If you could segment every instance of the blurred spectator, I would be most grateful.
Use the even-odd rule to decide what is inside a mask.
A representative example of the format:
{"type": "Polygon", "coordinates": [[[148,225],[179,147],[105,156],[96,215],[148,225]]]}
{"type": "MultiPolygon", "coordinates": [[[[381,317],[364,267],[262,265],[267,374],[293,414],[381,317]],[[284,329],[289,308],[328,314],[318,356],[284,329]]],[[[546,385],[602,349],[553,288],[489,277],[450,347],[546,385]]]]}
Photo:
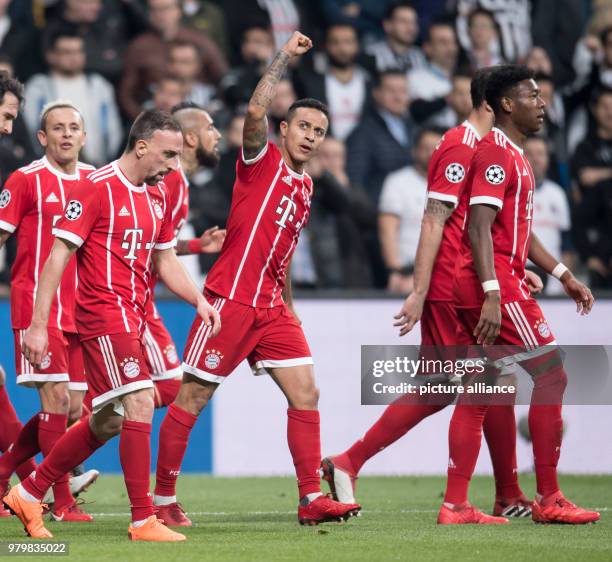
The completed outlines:
{"type": "Polygon", "coordinates": [[[208,84],[217,84],[227,69],[225,59],[216,44],[205,34],[180,26],[181,12],[178,0],[148,0],[149,13],[152,30],[142,34],[130,43],[124,56],[124,70],[119,91],[119,98],[122,109],[129,119],[134,119],[141,111],[143,102],[148,98],[150,86],[162,76],[167,69],[169,45],[174,41],[185,41],[193,43],[199,49],[203,64],[201,81],[208,84]]]}
{"type": "Polygon", "coordinates": [[[87,141],[82,153],[83,159],[95,165],[104,164],[115,157],[121,144],[123,133],[112,85],[100,75],[95,73],[85,74],[86,60],[83,39],[72,26],[64,28],[56,28],[49,40],[46,57],[50,73],[34,75],[26,84],[25,93],[27,101],[23,110],[24,119],[34,142],[34,146],[38,148],[36,137],[39,127],[41,110],[49,102],[58,99],[69,100],[79,108],[85,122],[87,133],[87,141]]]}
{"type": "Polygon", "coordinates": [[[274,39],[271,30],[264,26],[256,25],[246,29],[243,33],[240,48],[240,64],[231,68],[221,81],[221,87],[225,102],[232,108],[247,103],[263,73],[275,54],[274,39]]]}
{"type": "Polygon", "coordinates": [[[338,139],[345,140],[359,122],[367,99],[370,87],[368,73],[356,63],[359,52],[359,41],[355,30],[352,26],[345,24],[336,24],[329,27],[326,33],[325,50],[327,58],[327,68],[324,74],[307,70],[297,71],[296,84],[299,97],[309,97],[318,99],[327,104],[330,114],[330,132],[338,139]]]}
{"type": "Polygon", "coordinates": [[[543,73],[552,76],[553,69],[552,62],[546,50],[538,46],[533,46],[528,52],[523,63],[530,69],[537,73],[543,73]]]}
{"type": "Polygon", "coordinates": [[[596,124],[595,128],[577,148],[572,160],[572,173],[580,189],[579,198],[574,220],[574,241],[582,259],[586,264],[590,274],[590,286],[596,288],[612,288],[612,282],[612,114],[612,89],[603,88],[594,94],[592,111],[596,124]]]}
{"type": "Polygon", "coordinates": [[[384,16],[388,5],[393,2],[389,0],[321,0],[323,15],[327,24],[343,23],[352,25],[364,39],[367,44],[382,38],[382,31],[380,23],[384,16]]]}
{"type": "MultiPolygon", "coordinates": [[[[525,153],[532,167],[536,183],[536,187],[533,197],[533,220],[532,227],[533,231],[553,257],[571,267],[573,263],[569,234],[571,228],[569,204],[566,193],[561,186],[547,178],[547,173],[549,166],[549,151],[546,141],[540,137],[529,137],[525,144],[525,153]]],[[[542,277],[545,287],[545,294],[563,294],[563,288],[558,280],[546,275],[539,271],[542,277]]]]}
{"type": "Polygon", "coordinates": [[[427,167],[433,151],[441,138],[439,131],[424,129],[417,134],[413,151],[414,164],[399,170],[389,175],[384,183],[378,207],[379,211],[378,226],[383,258],[389,273],[387,289],[392,292],[406,294],[413,290],[413,273],[423,211],[426,202],[427,182],[427,167]]]}
{"type": "Polygon", "coordinates": [[[494,1],[488,0],[456,0],[457,14],[456,25],[460,43],[465,50],[469,49],[470,44],[468,20],[470,13],[476,8],[484,8],[490,11],[493,15],[500,31],[500,39],[501,47],[499,51],[506,61],[515,62],[524,58],[532,45],[531,30],[531,0],[494,1]]]}
{"type": "Polygon", "coordinates": [[[226,30],[224,14],[220,7],[213,2],[205,0],[182,0],[182,9],[183,15],[182,22],[184,26],[209,35],[214,41],[227,58],[229,54],[229,47],[226,34],[226,30]]]}
{"type": "Polygon", "coordinates": [[[279,142],[280,127],[280,123],[286,119],[288,109],[297,99],[295,91],[292,83],[289,79],[285,78],[279,81],[276,90],[276,94],[270,105],[268,116],[269,138],[275,142],[279,142]]]}
{"type": "Polygon", "coordinates": [[[453,90],[452,77],[456,69],[459,51],[456,35],[453,26],[445,20],[431,22],[423,48],[427,58],[427,63],[425,67],[414,69],[408,73],[408,88],[412,102],[410,110],[416,121],[444,128],[449,128],[455,125],[455,117],[451,109],[447,106],[445,97],[453,90]]]}
{"type": "Polygon", "coordinates": [[[199,80],[202,73],[202,61],[200,53],[195,45],[190,42],[177,40],[170,45],[169,49],[168,72],[182,81],[183,85],[183,96],[185,100],[195,103],[200,106],[205,107],[209,104],[215,92],[214,87],[208,84],[204,84],[199,80]]]}
{"type": "Polygon", "coordinates": [[[600,86],[612,87],[612,26],[604,28],[598,36],[594,35],[587,35],[578,43],[574,57],[574,68],[576,75],[576,81],[575,85],[581,86],[585,85],[589,88],[600,86]]]}
{"type": "Polygon", "coordinates": [[[0,52],[6,55],[15,69],[17,77],[22,81],[26,80],[33,74],[42,70],[42,62],[40,56],[40,42],[39,35],[33,27],[20,23],[14,22],[11,18],[8,12],[11,0],[0,0],[0,52]]]}
{"type": "Polygon", "coordinates": [[[469,115],[472,109],[471,94],[471,75],[464,73],[458,72],[453,75],[452,82],[452,87],[451,91],[446,98],[446,102],[453,114],[452,119],[448,121],[453,124],[452,127],[464,121],[469,115]]]}
{"type": "Polygon", "coordinates": [[[378,71],[390,70],[397,70],[406,72],[415,68],[425,66],[425,58],[421,49],[415,45],[419,34],[419,23],[418,14],[411,2],[403,1],[390,4],[386,12],[382,23],[385,35],[383,39],[366,47],[366,52],[375,58],[376,67],[378,71]]]}
{"type": "Polygon", "coordinates": [[[147,109],[158,109],[169,112],[177,105],[184,101],[185,90],[183,80],[173,75],[169,74],[162,77],[159,81],[152,85],[153,97],[143,105],[147,109]]]}
{"type": "Polygon", "coordinates": [[[129,41],[131,37],[144,31],[148,27],[145,11],[139,2],[120,0],[62,0],[55,9],[51,9],[45,35],[53,36],[58,28],[64,28],[68,25],[74,26],[84,41],[87,63],[86,72],[100,74],[116,85],[119,81],[123,65],[123,57],[129,41]]]}
{"type": "Polygon", "coordinates": [[[409,98],[404,74],[396,71],[385,71],[379,76],[373,90],[374,107],[363,115],[362,120],[347,140],[348,157],[347,162],[348,174],[352,184],[363,188],[369,196],[373,205],[377,204],[384,179],[389,173],[411,163],[410,151],[413,129],[413,125],[407,113],[409,98]]]}
{"type": "Polygon", "coordinates": [[[471,66],[473,70],[504,63],[504,60],[499,51],[500,47],[497,24],[493,15],[490,11],[482,8],[477,8],[468,14],[468,27],[469,45],[466,49],[471,66]]]}

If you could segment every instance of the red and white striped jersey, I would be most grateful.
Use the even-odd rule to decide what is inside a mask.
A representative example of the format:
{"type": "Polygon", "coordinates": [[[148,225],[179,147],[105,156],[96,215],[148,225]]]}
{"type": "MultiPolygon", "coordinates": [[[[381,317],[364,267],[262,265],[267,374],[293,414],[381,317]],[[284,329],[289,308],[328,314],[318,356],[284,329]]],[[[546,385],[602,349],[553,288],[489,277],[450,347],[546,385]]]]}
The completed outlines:
{"type": "Polygon", "coordinates": [[[56,224],[54,235],[78,246],[77,257],[78,284],[76,314],[77,328],[82,340],[117,333],[135,332],[140,334],[144,326],[145,303],[149,297],[149,289],[152,252],[156,249],[166,249],[174,246],[175,240],[168,198],[162,183],[152,188],[144,185],[136,186],[129,182],[115,161],[91,173],[72,191],[63,216],[56,224]]]}
{"type": "MultiPolygon", "coordinates": [[[[494,128],[479,144],[474,156],[468,177],[468,188],[464,194],[469,200],[469,205],[484,204],[496,207],[498,211],[491,229],[493,243],[495,272],[501,288],[501,303],[530,299],[530,294],[525,279],[525,265],[530,245],[535,181],[532,169],[521,148],[514,144],[501,129],[494,128]]],[[[454,289],[455,302],[460,306],[478,306],[483,302],[484,296],[473,262],[470,243],[466,227],[462,240],[460,262],[456,271],[457,277],[454,289]]],[[[468,210],[467,226],[471,216],[468,210]]]]}
{"type": "MultiPolygon", "coordinates": [[[[172,213],[172,222],[175,238],[178,238],[180,231],[187,220],[189,209],[189,182],[181,167],[178,169],[168,174],[163,181],[172,213]]],[[[154,291],[159,277],[153,271],[150,280],[150,297],[146,304],[146,315],[156,318],[160,317],[154,302],[154,291]]],[[[160,191],[155,187],[150,188],[150,194],[154,197],[159,195],[160,191]]]]}
{"type": "Polygon", "coordinates": [[[308,220],[313,189],[312,179],[305,173],[299,174],[287,166],[278,147],[269,141],[259,155],[250,160],[245,160],[242,153],[238,160],[231,207],[227,225],[227,234],[220,255],[208,275],[206,281],[206,289],[218,295],[254,307],[265,308],[277,306],[283,303],[281,294],[284,287],[287,268],[297,243],[300,232],[308,220]]]}
{"type": "MultiPolygon", "coordinates": [[[[79,162],[76,173],[71,176],[56,169],[44,157],[16,171],[9,177],[0,196],[0,229],[11,233],[16,232],[17,240],[17,255],[11,271],[11,316],[13,329],[24,329],[30,326],[40,273],[54,243],[52,229],[56,221],[62,216],[64,208],[79,180],[96,168],[79,162]]],[[[69,262],[56,296],[53,300],[48,327],[76,333],[75,316],[76,258],[69,262]]]]}
{"type": "Polygon", "coordinates": [[[479,134],[469,122],[465,121],[460,125],[447,131],[432,154],[428,168],[428,198],[452,203],[456,208],[445,223],[442,239],[433,269],[427,300],[452,302],[453,298],[453,277],[465,219],[467,201],[460,198],[466,186],[466,180],[477,144],[480,140],[479,134]]]}

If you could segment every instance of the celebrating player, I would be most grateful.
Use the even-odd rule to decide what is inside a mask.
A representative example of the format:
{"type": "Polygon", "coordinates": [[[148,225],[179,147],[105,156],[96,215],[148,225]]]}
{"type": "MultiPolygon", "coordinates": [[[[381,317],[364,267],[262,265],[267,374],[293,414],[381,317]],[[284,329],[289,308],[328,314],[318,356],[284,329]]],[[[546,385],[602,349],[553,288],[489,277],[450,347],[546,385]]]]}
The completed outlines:
{"type": "Polygon", "coordinates": [[[153,265],[160,278],[173,293],[195,306],[212,336],[219,330],[219,314],[204,299],[176,257],[170,206],[161,179],[178,166],[178,158],[182,150],[181,128],[172,116],[162,111],[143,112],[132,125],[125,153],[117,160],[90,174],[72,190],[63,214],[55,226],[56,240],[39,279],[32,322],[23,337],[23,351],[26,359],[34,366],[40,365],[48,351],[47,327],[53,299],[69,259],[77,252],[78,278],[76,320],[84,358],[88,384],[93,396],[93,414],[87,423],[78,424],[57,441],[50,454],[37,469],[35,476],[27,478],[4,497],[4,503],[19,517],[30,537],[49,538],[52,534],[43,526],[40,501],[48,487],[71,468],[87,458],[112,437],[120,433],[119,453],[132,512],[128,535],[131,540],[154,541],[180,541],[186,538],[161,524],[154,514],[149,488],[151,422],[154,408],[152,385],[141,341],[145,318],[145,303],[149,295],[148,279],[153,265]]]}
{"type": "MultiPolygon", "coordinates": [[[[0,196],[0,245],[12,234],[17,235],[17,253],[11,274],[11,315],[14,334],[17,383],[38,389],[42,408],[26,423],[10,450],[0,458],[0,483],[2,495],[6,492],[11,474],[23,463],[39,452],[47,456],[58,439],[65,433],[68,423],[79,420],[84,393],[87,388],[80,344],[76,333],[75,314],[76,258],[69,261],[59,289],[53,297],[47,330],[49,339],[48,351],[37,366],[30,365],[21,352],[24,333],[31,320],[35,296],[42,268],[54,242],[52,230],[77,184],[95,168],[78,161],[79,153],[85,143],[84,121],[78,109],[69,102],[58,101],[48,105],[42,111],[38,139],[45,150],[45,156],[18,170],[9,177],[0,196]]],[[[80,510],[71,494],[68,475],[64,474],[53,485],[54,505],[51,516],[55,521],[90,522],[93,518],[80,510]]],[[[87,471],[85,487],[97,478],[97,471],[87,471]]]]}
{"type": "MultiPolygon", "coordinates": [[[[461,245],[461,257],[455,270],[454,297],[459,320],[458,344],[485,344],[486,353],[500,364],[516,361],[532,376],[534,384],[529,413],[529,428],[532,437],[537,485],[537,493],[532,510],[532,518],[535,522],[580,524],[599,520],[599,513],[582,509],[565,499],[558,486],[556,469],[560,453],[562,428],[561,405],[567,378],[555,340],[539,306],[530,295],[525,279],[525,263],[528,258],[544,271],[560,279],[568,296],[576,302],[578,313],[589,314],[594,299],[589,289],[574,278],[571,272],[548,253],[531,230],[535,181],[531,167],[522,149],[527,136],[539,130],[544,120],[545,105],[531,71],[525,67],[508,65],[496,68],[488,77],[485,99],[494,111],[496,127],[480,142],[473,158],[463,198],[469,202],[468,218],[461,245]]],[[[481,441],[481,427],[487,410],[486,399],[480,404],[462,404],[461,397],[452,417],[449,433],[449,461],[447,490],[437,521],[441,523],[470,523],[472,510],[467,497],[469,482],[474,469],[481,441]]]]}
{"type": "MultiPolygon", "coordinates": [[[[180,167],[163,178],[172,211],[173,226],[176,238],[187,219],[189,208],[189,178],[201,167],[215,168],[219,161],[218,144],[221,136],[208,112],[193,103],[184,103],[174,108],[172,114],[181,126],[183,137],[183,151],[180,157],[180,167]]],[[[148,363],[154,385],[155,407],[168,406],[175,398],[179,388],[182,371],[174,342],[165,326],[152,298],[147,301],[146,310],[146,325],[144,333],[144,341],[148,363]]],[[[198,238],[190,240],[177,240],[176,253],[182,255],[220,252],[225,236],[225,231],[215,227],[208,229],[198,238]]],[[[153,298],[158,275],[153,274],[151,278],[150,291],[153,298]]]]}
{"type": "Polygon", "coordinates": [[[300,232],[308,220],[313,187],[312,180],[303,170],[304,165],[318,149],[324,138],[328,127],[327,109],[322,103],[311,99],[299,100],[290,107],[285,121],[281,123],[281,149],[267,139],[267,111],[274,97],[277,85],[292,58],[306,53],[312,46],[311,40],[296,31],[279,52],[260,80],[249,102],[243,133],[243,148],[237,164],[237,175],[228,223],[228,232],[220,256],[207,277],[204,295],[219,312],[224,325],[218,336],[211,340],[210,329],[197,318],[193,323],[185,350],[183,368],[185,374],[176,401],[170,405],[161,427],[156,486],[154,499],[158,515],[170,525],[191,525],[176,499],[175,485],[192,427],[216,389],[246,357],[255,372],[268,372],[285,395],[289,404],[287,436],[297,475],[299,492],[298,520],[303,524],[316,524],[330,520],[346,519],[361,508],[355,504],[340,504],[321,494],[318,471],[320,450],[318,391],[315,385],[311,353],[298,320],[293,310],[288,269],[300,232]]]}
{"type": "MultiPolygon", "coordinates": [[[[420,319],[421,343],[425,346],[453,346],[456,342],[457,317],[452,301],[452,278],[465,217],[466,205],[458,205],[475,149],[482,136],[489,132],[493,123],[493,114],[485,101],[485,86],[489,69],[481,69],[475,75],[471,82],[472,111],[466,121],[447,132],[434,151],[429,164],[427,203],[422,223],[415,267],[415,287],[396,317],[401,336],[406,335],[420,319]]],[[[332,493],[339,501],[354,502],[355,482],[361,468],[366,461],[394,442],[427,417],[439,411],[454,401],[455,395],[447,392],[433,404],[417,397],[404,396],[388,407],[380,418],[363,437],[341,454],[323,459],[322,464],[324,478],[329,482],[332,493]]],[[[530,515],[530,502],[524,496],[518,484],[516,469],[516,432],[513,404],[491,406],[483,424],[493,463],[496,483],[496,500],[493,515],[505,514],[530,515]]],[[[497,520],[476,510],[472,513],[479,524],[497,520]]]]}

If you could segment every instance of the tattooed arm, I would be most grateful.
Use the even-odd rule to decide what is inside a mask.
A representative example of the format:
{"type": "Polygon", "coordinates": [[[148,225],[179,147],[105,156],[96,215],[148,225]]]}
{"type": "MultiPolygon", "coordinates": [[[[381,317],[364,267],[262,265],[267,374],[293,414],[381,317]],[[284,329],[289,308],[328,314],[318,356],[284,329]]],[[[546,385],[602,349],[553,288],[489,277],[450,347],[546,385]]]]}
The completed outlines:
{"type": "Polygon", "coordinates": [[[304,35],[296,31],[278,53],[260,80],[249,102],[245,119],[243,134],[243,152],[246,160],[256,157],[264,147],[267,141],[267,122],[266,113],[276,93],[276,88],[292,58],[306,53],[312,46],[312,41],[304,35]]]}
{"type": "Polygon", "coordinates": [[[414,275],[414,290],[405,301],[400,311],[395,317],[397,321],[393,326],[400,326],[400,337],[408,333],[421,318],[424,302],[429,289],[433,267],[438,253],[442,238],[445,224],[455,208],[450,203],[433,199],[428,199],[421,226],[420,236],[415,260],[414,275]]]}

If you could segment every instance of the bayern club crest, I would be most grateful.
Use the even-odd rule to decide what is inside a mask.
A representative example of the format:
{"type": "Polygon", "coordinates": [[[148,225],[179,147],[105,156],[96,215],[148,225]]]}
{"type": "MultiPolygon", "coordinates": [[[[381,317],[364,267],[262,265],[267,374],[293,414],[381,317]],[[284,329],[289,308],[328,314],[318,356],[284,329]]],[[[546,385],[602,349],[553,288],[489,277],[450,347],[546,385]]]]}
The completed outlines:
{"type": "Polygon", "coordinates": [[[3,189],[0,193],[0,208],[5,208],[10,202],[11,198],[11,194],[9,190],[7,189],[3,189]]]}
{"type": "Polygon", "coordinates": [[[45,370],[48,369],[51,365],[51,353],[47,354],[41,361],[40,368],[41,370],[45,370]]]}
{"type": "Polygon", "coordinates": [[[158,219],[162,220],[164,216],[163,211],[160,205],[156,200],[153,204],[154,209],[155,213],[158,218],[158,219]]]}
{"type": "Polygon", "coordinates": [[[546,338],[550,337],[551,333],[550,329],[546,320],[542,318],[535,323],[534,327],[542,338],[546,338]]]}
{"type": "Polygon", "coordinates": [[[504,181],[505,177],[505,171],[501,166],[497,164],[493,164],[486,169],[485,174],[486,180],[490,183],[494,185],[499,185],[504,181]]]}
{"type": "Polygon", "coordinates": [[[178,356],[176,349],[174,345],[169,345],[164,349],[164,353],[168,362],[171,364],[178,364],[179,361],[178,356]]]}
{"type": "Polygon", "coordinates": [[[463,166],[459,163],[450,163],[446,168],[445,172],[445,176],[448,181],[452,183],[458,183],[462,181],[465,176],[465,170],[463,166]]]}
{"type": "Polygon", "coordinates": [[[213,370],[219,367],[220,363],[223,358],[222,354],[219,350],[211,349],[210,350],[206,350],[206,354],[204,363],[207,369],[213,370]]]}
{"type": "Polygon", "coordinates": [[[140,373],[140,367],[138,358],[130,357],[126,358],[120,363],[123,373],[128,379],[132,379],[137,377],[140,373]]]}
{"type": "Polygon", "coordinates": [[[72,200],[68,202],[66,207],[65,216],[67,219],[72,221],[76,220],[81,216],[82,212],[82,204],[77,200],[72,200]]]}

